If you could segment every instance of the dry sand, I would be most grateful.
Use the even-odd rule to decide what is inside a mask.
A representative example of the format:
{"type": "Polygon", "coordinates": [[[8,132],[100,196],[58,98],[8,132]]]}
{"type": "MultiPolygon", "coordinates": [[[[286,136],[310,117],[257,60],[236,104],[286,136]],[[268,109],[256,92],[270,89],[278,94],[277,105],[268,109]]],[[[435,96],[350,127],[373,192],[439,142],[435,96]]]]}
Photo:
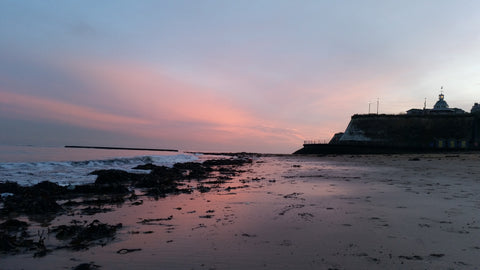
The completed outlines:
{"type": "MultiPolygon", "coordinates": [[[[145,197],[139,197],[134,205],[131,201],[115,207],[115,211],[91,215],[63,215],[47,225],[69,224],[70,220],[89,221],[96,219],[109,224],[123,223],[123,227],[118,231],[114,240],[104,245],[80,251],[56,250],[41,258],[33,258],[31,253],[16,255],[0,255],[0,269],[71,269],[82,263],[92,263],[102,269],[340,269],[476,269],[480,267],[480,154],[445,155],[447,154],[429,155],[351,156],[314,157],[310,156],[281,156],[261,157],[245,167],[245,172],[213,191],[206,193],[195,192],[155,200],[145,197]]],[[[58,244],[52,235],[45,240],[46,246],[58,244]]],[[[31,230],[48,230],[40,226],[31,230]]]]}

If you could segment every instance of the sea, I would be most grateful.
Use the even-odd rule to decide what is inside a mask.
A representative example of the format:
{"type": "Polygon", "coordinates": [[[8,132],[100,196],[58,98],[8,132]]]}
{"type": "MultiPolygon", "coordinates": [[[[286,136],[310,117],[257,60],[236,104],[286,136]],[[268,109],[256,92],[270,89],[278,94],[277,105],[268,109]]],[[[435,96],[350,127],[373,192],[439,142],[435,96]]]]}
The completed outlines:
{"type": "Polygon", "coordinates": [[[175,163],[195,161],[199,159],[199,155],[182,152],[145,151],[133,150],[67,148],[62,146],[0,145],[0,182],[16,182],[21,185],[27,186],[32,185],[45,181],[51,181],[63,186],[76,185],[95,182],[96,176],[90,174],[93,170],[108,169],[119,169],[131,172],[147,173],[144,171],[131,169],[138,165],[149,163],[161,166],[173,166],[175,163]]]}

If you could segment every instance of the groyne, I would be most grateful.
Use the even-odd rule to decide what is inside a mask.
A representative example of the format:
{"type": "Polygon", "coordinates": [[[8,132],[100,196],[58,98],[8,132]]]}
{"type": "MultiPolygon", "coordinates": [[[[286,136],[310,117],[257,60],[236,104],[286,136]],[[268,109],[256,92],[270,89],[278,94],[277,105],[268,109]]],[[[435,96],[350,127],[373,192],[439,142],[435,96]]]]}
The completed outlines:
{"type": "Polygon", "coordinates": [[[74,148],[91,149],[95,149],[114,150],[128,150],[147,151],[153,151],[172,152],[178,152],[178,150],[172,149],[168,149],[148,148],[144,148],[124,147],[117,147],[97,146],[86,146],[70,145],[66,145],[65,148],[74,148]]]}

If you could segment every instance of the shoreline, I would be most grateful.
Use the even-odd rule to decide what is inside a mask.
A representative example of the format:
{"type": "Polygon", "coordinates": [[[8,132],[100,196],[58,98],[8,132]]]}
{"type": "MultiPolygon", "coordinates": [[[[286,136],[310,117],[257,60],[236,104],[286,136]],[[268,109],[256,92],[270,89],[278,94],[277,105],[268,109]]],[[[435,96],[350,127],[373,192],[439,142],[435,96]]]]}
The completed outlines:
{"type": "MultiPolygon", "coordinates": [[[[479,154],[452,154],[333,156],[268,155],[255,158],[252,163],[238,166],[231,175],[216,175],[203,181],[212,182],[224,177],[225,182],[213,184],[209,192],[202,193],[193,179],[185,183],[195,188],[193,192],[156,198],[141,195],[121,204],[105,204],[96,208],[106,210],[88,215],[83,206],[73,207],[69,215],[62,215],[50,221],[47,227],[27,219],[32,225],[31,232],[70,224],[73,219],[88,225],[95,220],[111,225],[122,224],[111,241],[103,240],[103,246],[93,245],[84,250],[56,249],[40,258],[33,258],[32,252],[14,255],[0,254],[4,269],[48,269],[57,268],[72,269],[81,264],[89,264],[90,269],[126,269],[130,268],[156,269],[160,268],[177,269],[291,269],[295,267],[305,269],[426,269],[470,269],[475,266],[480,250],[480,220],[476,214],[480,207],[479,154]]],[[[50,235],[45,240],[47,248],[63,242],[50,235]]]]}

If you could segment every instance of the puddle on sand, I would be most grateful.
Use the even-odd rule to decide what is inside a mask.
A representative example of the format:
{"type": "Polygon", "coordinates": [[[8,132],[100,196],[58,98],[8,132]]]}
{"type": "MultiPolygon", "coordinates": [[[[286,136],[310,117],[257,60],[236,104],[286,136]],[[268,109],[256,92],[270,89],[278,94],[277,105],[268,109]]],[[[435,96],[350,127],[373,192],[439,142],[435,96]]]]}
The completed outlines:
{"type": "Polygon", "coordinates": [[[345,233],[351,220],[345,211],[355,211],[355,207],[343,198],[359,198],[368,193],[368,188],[358,180],[358,175],[367,169],[357,166],[325,162],[273,157],[260,159],[252,165],[244,167],[247,171],[208,193],[181,194],[156,200],[143,197],[138,198],[144,202],[139,206],[127,202],[113,211],[89,216],[63,216],[55,221],[53,225],[68,224],[71,219],[90,221],[96,219],[109,224],[123,223],[123,227],[118,231],[114,240],[104,246],[98,246],[82,251],[56,250],[42,258],[33,258],[29,255],[9,256],[1,259],[4,269],[28,269],[29,265],[37,269],[70,268],[84,262],[93,262],[105,269],[235,269],[256,268],[279,269],[306,268],[325,265],[333,251],[344,245],[335,238],[340,234],[345,233]],[[133,250],[128,253],[117,253],[123,249],[133,250]]]}

